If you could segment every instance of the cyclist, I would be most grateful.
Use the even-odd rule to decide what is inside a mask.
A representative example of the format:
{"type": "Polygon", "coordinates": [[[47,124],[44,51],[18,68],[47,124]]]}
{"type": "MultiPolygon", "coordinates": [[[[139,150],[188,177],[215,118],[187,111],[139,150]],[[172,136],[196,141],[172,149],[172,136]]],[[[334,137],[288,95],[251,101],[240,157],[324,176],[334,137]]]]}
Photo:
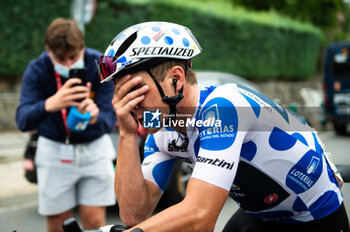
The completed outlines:
{"type": "Polygon", "coordinates": [[[228,196],[239,202],[240,209],[234,214],[225,227],[225,231],[349,231],[349,225],[340,188],[342,183],[333,165],[327,158],[323,145],[314,129],[264,96],[245,87],[232,84],[202,88],[197,85],[195,73],[192,69],[192,58],[201,53],[201,48],[189,29],[180,25],[166,22],[146,22],[129,27],[115,37],[100,60],[100,75],[103,82],[115,80],[115,93],[112,103],[115,108],[120,127],[120,136],[115,177],[115,188],[122,219],[127,226],[133,226],[130,230],[137,228],[144,231],[213,231],[219,214],[228,196]],[[176,157],[182,159],[193,169],[184,200],[152,216],[152,213],[164,190],[176,157]],[[144,160],[140,166],[137,134],[138,124],[143,124],[149,134],[144,149],[144,160]]]}

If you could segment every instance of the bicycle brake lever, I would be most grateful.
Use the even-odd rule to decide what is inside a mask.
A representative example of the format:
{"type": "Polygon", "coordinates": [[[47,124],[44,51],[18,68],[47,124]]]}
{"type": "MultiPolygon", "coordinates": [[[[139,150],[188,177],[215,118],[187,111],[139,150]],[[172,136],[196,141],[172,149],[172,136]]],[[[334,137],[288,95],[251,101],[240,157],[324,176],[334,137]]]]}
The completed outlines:
{"type": "Polygon", "coordinates": [[[128,229],[129,228],[124,225],[114,225],[110,228],[110,232],[120,232],[124,231],[128,229]]]}
{"type": "Polygon", "coordinates": [[[62,227],[64,232],[108,232],[120,232],[124,231],[128,229],[129,228],[124,225],[116,225],[110,226],[112,225],[102,227],[98,229],[88,230],[83,230],[78,223],[75,218],[69,218],[63,222],[62,227]]]}
{"type": "Polygon", "coordinates": [[[62,227],[64,232],[82,232],[82,230],[78,223],[75,219],[76,218],[71,218],[67,219],[63,222],[62,227]]]}

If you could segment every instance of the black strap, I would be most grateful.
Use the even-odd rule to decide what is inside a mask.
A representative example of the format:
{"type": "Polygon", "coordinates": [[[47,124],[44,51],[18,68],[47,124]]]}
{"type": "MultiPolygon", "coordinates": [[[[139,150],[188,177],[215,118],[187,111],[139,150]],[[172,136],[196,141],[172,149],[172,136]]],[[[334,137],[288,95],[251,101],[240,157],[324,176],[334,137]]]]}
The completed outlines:
{"type": "MultiPolygon", "coordinates": [[[[149,68],[148,67],[147,71],[155,83],[160,94],[162,98],[162,101],[168,104],[170,109],[170,115],[176,115],[176,106],[183,98],[183,85],[182,87],[179,91],[178,95],[173,97],[165,96],[164,92],[161,87],[160,85],[151,72],[149,68]]],[[[174,86],[175,94],[176,92],[176,83],[174,86]]]]}

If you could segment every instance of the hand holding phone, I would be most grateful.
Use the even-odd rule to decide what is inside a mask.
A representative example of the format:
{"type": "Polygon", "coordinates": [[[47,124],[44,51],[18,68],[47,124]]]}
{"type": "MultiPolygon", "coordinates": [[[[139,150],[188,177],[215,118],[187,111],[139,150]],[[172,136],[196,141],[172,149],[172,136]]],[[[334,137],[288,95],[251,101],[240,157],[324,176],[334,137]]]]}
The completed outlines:
{"type": "MultiPolygon", "coordinates": [[[[86,78],[86,72],[87,74],[86,68],[74,68],[69,70],[69,79],[73,78],[77,78],[81,80],[82,82],[79,84],[72,85],[72,87],[80,85],[85,86],[86,86],[87,81],[86,78]]],[[[80,102],[84,99],[79,99],[76,101],[80,102]]]]}
{"type": "Polygon", "coordinates": [[[78,78],[83,82],[79,85],[83,85],[85,86],[87,81],[86,78],[86,72],[87,74],[86,68],[80,68],[82,69],[74,68],[69,70],[69,78],[78,78]]]}

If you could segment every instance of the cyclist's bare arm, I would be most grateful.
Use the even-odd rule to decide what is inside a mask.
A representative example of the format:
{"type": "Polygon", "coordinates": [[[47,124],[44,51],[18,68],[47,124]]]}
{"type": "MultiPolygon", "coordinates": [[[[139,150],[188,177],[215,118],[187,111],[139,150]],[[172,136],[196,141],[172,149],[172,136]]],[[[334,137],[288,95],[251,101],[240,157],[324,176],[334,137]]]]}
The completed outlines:
{"type": "Polygon", "coordinates": [[[145,181],[141,169],[138,146],[138,134],[137,136],[138,123],[135,118],[135,115],[131,115],[132,110],[144,99],[144,95],[148,90],[148,86],[146,86],[132,90],[142,82],[141,78],[136,75],[126,75],[116,83],[114,97],[112,103],[116,111],[119,123],[119,128],[120,136],[116,168],[115,183],[115,189],[120,210],[120,216],[126,225],[134,225],[144,220],[150,216],[161,196],[161,191],[151,183],[150,187],[145,181]]]}
{"type": "Polygon", "coordinates": [[[193,231],[214,231],[216,221],[221,210],[228,196],[228,191],[224,189],[197,179],[191,178],[188,184],[185,199],[181,202],[155,215],[127,231],[130,231],[134,228],[140,228],[146,231],[150,231],[159,232],[164,231],[168,232],[173,231],[180,232],[193,231]]]}
{"type": "Polygon", "coordinates": [[[115,177],[115,188],[119,207],[120,217],[127,226],[132,226],[150,217],[162,194],[160,189],[154,184],[145,180],[142,173],[138,147],[138,136],[123,136],[121,133],[120,137],[115,177]]]}

